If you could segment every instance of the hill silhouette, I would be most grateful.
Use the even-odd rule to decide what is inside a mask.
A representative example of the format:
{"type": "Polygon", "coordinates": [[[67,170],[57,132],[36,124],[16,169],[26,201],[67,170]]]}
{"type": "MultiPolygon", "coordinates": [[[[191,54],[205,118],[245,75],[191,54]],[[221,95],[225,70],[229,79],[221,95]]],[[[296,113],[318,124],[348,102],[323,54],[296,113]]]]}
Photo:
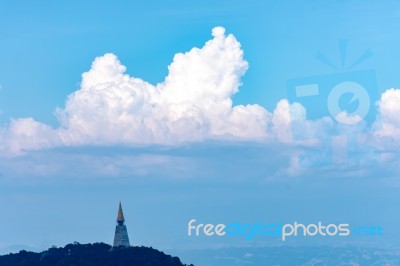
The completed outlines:
{"type": "Polygon", "coordinates": [[[22,250],[19,253],[0,256],[0,265],[3,266],[87,266],[156,266],[189,266],[182,263],[178,257],[171,256],[150,247],[123,247],[113,248],[109,245],[103,243],[85,244],[73,243],[75,244],[69,244],[62,248],[56,248],[54,247],[39,253],[22,250]]]}

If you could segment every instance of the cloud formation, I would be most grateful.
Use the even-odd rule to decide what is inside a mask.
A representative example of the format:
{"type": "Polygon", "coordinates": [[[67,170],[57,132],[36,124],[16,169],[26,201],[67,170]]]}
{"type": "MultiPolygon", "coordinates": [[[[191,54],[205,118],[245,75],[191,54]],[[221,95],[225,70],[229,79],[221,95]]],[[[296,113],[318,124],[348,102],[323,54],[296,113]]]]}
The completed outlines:
{"type": "Polygon", "coordinates": [[[139,78],[132,77],[125,73],[126,69],[114,54],[109,53],[95,59],[89,71],[83,74],[80,89],[68,96],[65,107],[56,111],[60,126],[54,129],[47,125],[28,118],[12,120],[8,128],[2,129],[1,137],[2,141],[1,151],[17,154],[23,151],[62,146],[134,144],[172,144],[186,142],[201,141],[207,139],[252,140],[278,139],[286,142],[290,138],[288,104],[286,100],[279,102],[275,111],[271,113],[257,104],[233,106],[231,97],[238,92],[241,82],[241,78],[248,68],[248,64],[244,59],[240,44],[232,34],[226,35],[223,27],[217,27],[212,30],[212,38],[201,48],[193,48],[189,52],[176,54],[168,68],[169,74],[161,84],[153,85],[139,78]]]}
{"type": "MultiPolygon", "coordinates": [[[[321,142],[338,134],[347,133],[369,135],[363,139],[373,138],[377,142],[387,142],[400,144],[400,119],[397,115],[400,111],[400,90],[391,89],[383,93],[377,105],[379,116],[372,128],[367,130],[365,123],[360,123],[356,126],[344,127],[338,124],[331,117],[323,117],[314,121],[306,119],[306,109],[298,103],[290,103],[285,99],[278,102],[275,109],[271,112],[256,104],[233,106],[232,96],[239,91],[242,77],[248,69],[248,64],[243,57],[242,47],[232,34],[225,34],[225,28],[215,27],[212,31],[212,39],[208,41],[200,48],[194,48],[187,52],[176,54],[168,68],[169,72],[164,81],[155,85],[138,78],[126,74],[126,68],[114,54],[109,53],[96,58],[93,62],[89,71],[83,73],[80,89],[68,96],[64,107],[55,111],[60,125],[56,129],[30,118],[13,119],[8,126],[0,129],[0,154],[13,156],[29,151],[57,147],[71,147],[89,145],[102,146],[125,145],[131,146],[153,144],[170,145],[208,140],[270,141],[289,143],[299,140],[316,140],[321,142]]],[[[347,119],[355,119],[343,112],[342,116],[347,119]]]]}
{"type": "Polygon", "coordinates": [[[374,135],[375,137],[391,144],[395,143],[395,144],[399,145],[400,141],[400,89],[393,89],[393,88],[384,92],[381,96],[381,98],[377,104],[378,108],[379,119],[376,121],[375,126],[374,135]]]}
{"type": "Polygon", "coordinates": [[[185,54],[176,54],[169,68],[169,73],[164,82],[154,86],[140,79],[125,74],[125,68],[114,54],[109,54],[96,58],[90,70],[82,75],[82,84],[81,89],[70,95],[64,109],[58,112],[62,130],[60,136],[64,143],[70,144],[161,143],[171,143],[201,140],[208,138],[226,137],[252,139],[265,137],[265,126],[269,115],[260,105],[237,106],[233,107],[231,96],[238,91],[241,77],[248,68],[248,64],[243,58],[243,52],[233,35],[224,36],[224,28],[218,27],[213,29],[213,39],[206,43],[201,49],[195,48],[185,54]]]}

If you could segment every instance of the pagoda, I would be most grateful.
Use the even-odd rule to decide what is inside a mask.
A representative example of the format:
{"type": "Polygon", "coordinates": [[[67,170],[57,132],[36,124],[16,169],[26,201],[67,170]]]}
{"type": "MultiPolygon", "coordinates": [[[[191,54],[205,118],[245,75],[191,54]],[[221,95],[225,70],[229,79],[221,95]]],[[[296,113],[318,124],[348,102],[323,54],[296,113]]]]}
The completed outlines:
{"type": "Polygon", "coordinates": [[[130,245],[127,229],[125,224],[124,223],[125,221],[121,203],[119,203],[119,206],[117,218],[117,223],[115,231],[114,242],[113,247],[117,247],[122,246],[129,247],[130,245]]]}

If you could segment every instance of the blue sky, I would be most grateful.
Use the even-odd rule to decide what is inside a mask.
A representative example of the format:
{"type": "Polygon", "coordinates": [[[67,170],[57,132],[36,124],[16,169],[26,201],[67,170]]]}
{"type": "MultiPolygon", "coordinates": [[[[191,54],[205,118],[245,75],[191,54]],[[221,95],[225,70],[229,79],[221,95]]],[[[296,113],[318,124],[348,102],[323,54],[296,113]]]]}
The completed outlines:
{"type": "MultiPolygon", "coordinates": [[[[101,241],[111,243],[118,201],[122,200],[132,243],[166,248],[243,245],[266,245],[265,241],[190,239],[185,235],[187,223],[192,218],[214,222],[302,221],[346,221],[356,224],[379,224],[387,228],[387,235],[381,241],[390,246],[399,244],[394,239],[399,236],[397,206],[400,201],[398,194],[398,148],[400,144],[400,122],[396,116],[400,103],[399,91],[387,89],[400,87],[398,75],[400,4],[395,1],[296,1],[201,1],[148,1],[145,5],[129,1],[69,1],[65,3],[17,1],[0,1],[0,141],[0,208],[7,218],[0,229],[0,251],[16,244],[41,249],[74,241],[85,242],[101,241]],[[342,73],[372,69],[376,75],[376,85],[365,89],[380,102],[371,102],[372,120],[348,126],[339,123],[324,110],[312,120],[304,120],[301,116],[308,106],[297,106],[287,93],[287,80],[342,73]],[[332,137],[345,136],[349,139],[345,154],[332,147],[332,137]],[[314,58],[319,50],[340,68],[333,69],[314,58]],[[339,43],[340,39],[347,39],[347,51],[343,70],[341,66],[339,43]],[[349,71],[349,66],[368,48],[373,55],[349,71]],[[299,123],[300,132],[291,132],[289,112],[293,123],[299,123]],[[133,90],[125,97],[124,90],[133,90]],[[155,91],[149,97],[145,91],[155,91]]],[[[316,106],[325,106],[325,98],[311,102],[316,106]]],[[[363,239],[358,242],[377,242],[363,239]]]]}
{"type": "Polygon", "coordinates": [[[277,101],[286,96],[286,80],[290,78],[331,72],[332,70],[314,59],[315,52],[322,50],[334,60],[339,60],[337,42],[341,38],[349,39],[349,58],[355,58],[367,48],[371,48],[375,56],[362,66],[377,69],[382,90],[397,85],[395,66],[398,53],[395,45],[399,37],[394,33],[398,27],[398,15],[395,1],[387,1],[383,4],[373,2],[353,1],[347,2],[327,1],[323,4],[316,1],[299,1],[295,3],[286,2],[278,4],[271,1],[254,1],[250,2],[236,1],[213,3],[189,1],[156,1],[145,5],[135,4],[130,1],[112,3],[97,1],[73,2],[57,4],[44,1],[40,4],[24,2],[14,3],[3,1],[1,11],[2,25],[1,64],[1,122],[6,123],[10,117],[32,116],[41,121],[56,123],[53,113],[55,107],[64,105],[66,96],[77,89],[81,74],[88,69],[93,59],[107,52],[114,52],[128,68],[128,73],[154,83],[162,80],[167,72],[167,67],[175,53],[186,51],[196,46],[201,46],[208,38],[211,27],[223,25],[240,40],[251,68],[243,79],[243,90],[234,97],[238,103],[258,103],[270,109],[274,107],[277,101]],[[40,107],[30,101],[40,102],[40,107]]]}

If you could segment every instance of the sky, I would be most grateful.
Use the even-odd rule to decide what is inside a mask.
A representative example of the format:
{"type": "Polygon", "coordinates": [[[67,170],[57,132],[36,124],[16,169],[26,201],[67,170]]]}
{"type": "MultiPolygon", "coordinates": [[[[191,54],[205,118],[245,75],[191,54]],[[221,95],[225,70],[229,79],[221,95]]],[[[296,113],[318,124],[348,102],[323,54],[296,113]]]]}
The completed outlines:
{"type": "MultiPolygon", "coordinates": [[[[191,238],[187,236],[187,222],[193,218],[206,223],[320,221],[343,222],[359,225],[380,225],[386,230],[383,237],[327,241],[323,244],[377,245],[391,247],[399,246],[398,211],[400,124],[400,80],[398,76],[400,5],[397,1],[220,1],[149,1],[142,3],[131,1],[79,1],[58,2],[0,1],[0,208],[5,217],[0,228],[0,253],[26,248],[40,250],[73,242],[112,242],[118,203],[122,201],[131,243],[163,249],[244,246],[260,246],[274,244],[264,239],[191,238]]],[[[317,240],[305,243],[317,245],[324,243],[317,240]]],[[[293,240],[289,245],[302,245],[293,240]]]]}

